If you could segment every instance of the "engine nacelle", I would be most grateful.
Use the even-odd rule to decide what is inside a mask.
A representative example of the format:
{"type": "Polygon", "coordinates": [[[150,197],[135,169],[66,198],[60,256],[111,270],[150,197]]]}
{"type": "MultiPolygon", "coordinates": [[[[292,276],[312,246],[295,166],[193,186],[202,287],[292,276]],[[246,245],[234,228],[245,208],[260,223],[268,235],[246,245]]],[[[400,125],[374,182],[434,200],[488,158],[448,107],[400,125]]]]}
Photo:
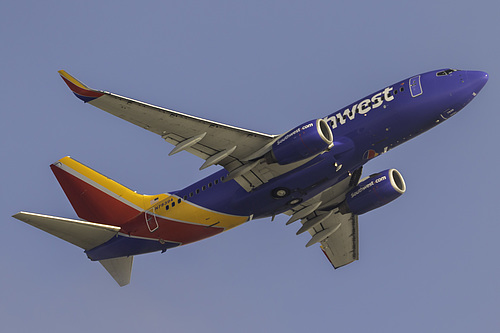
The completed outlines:
{"type": "Polygon", "coordinates": [[[317,119],[305,123],[291,130],[285,134],[274,143],[271,150],[267,156],[268,162],[276,163],[284,165],[299,161],[316,155],[332,147],[333,145],[333,136],[331,128],[324,119],[317,119]]]}
{"type": "Polygon", "coordinates": [[[406,190],[406,186],[402,175],[395,169],[389,169],[373,175],[360,183],[346,195],[346,200],[340,205],[339,209],[342,214],[349,213],[360,215],[385,205],[402,195],[406,190]]]}

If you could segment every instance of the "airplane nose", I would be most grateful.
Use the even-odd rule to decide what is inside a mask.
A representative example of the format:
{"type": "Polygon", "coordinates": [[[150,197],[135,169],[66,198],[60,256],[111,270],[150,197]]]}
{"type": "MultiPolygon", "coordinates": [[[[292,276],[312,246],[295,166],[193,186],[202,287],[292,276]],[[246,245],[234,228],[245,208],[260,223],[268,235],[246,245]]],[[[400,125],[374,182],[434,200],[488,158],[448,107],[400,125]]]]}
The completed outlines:
{"type": "Polygon", "coordinates": [[[477,94],[484,86],[487,82],[489,77],[487,73],[482,71],[467,71],[467,78],[469,81],[473,89],[473,92],[477,94]]]}

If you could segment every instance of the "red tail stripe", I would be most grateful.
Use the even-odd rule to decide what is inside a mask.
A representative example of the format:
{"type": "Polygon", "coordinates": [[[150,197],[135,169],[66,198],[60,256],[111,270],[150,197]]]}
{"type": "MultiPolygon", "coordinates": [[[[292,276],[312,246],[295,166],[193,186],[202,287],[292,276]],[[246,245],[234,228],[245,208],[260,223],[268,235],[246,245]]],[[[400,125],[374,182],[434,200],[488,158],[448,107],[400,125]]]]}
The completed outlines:
{"type": "Polygon", "coordinates": [[[51,165],[51,168],[58,181],[76,212],[79,217],[88,221],[119,226],[130,220],[141,213],[141,212],[114,198],[82,180],[74,176],[54,165],[51,165]]]}

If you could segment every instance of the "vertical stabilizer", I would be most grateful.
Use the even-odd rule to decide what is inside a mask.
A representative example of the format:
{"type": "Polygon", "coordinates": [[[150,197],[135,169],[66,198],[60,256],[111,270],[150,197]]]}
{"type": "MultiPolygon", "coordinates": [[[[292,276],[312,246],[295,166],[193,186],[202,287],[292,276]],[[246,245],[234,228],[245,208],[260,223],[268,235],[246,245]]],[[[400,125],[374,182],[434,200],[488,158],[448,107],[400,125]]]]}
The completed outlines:
{"type": "Polygon", "coordinates": [[[154,195],[143,195],[139,194],[103,175],[69,157],[65,157],[50,166],[52,170],[77,214],[80,218],[90,221],[112,225],[119,226],[137,216],[150,207],[154,202],[164,198],[166,194],[154,195]]]}
{"type": "Polygon", "coordinates": [[[132,266],[133,262],[133,255],[128,257],[124,257],[116,258],[101,260],[99,261],[102,265],[120,286],[122,287],[130,283],[132,266]]]}

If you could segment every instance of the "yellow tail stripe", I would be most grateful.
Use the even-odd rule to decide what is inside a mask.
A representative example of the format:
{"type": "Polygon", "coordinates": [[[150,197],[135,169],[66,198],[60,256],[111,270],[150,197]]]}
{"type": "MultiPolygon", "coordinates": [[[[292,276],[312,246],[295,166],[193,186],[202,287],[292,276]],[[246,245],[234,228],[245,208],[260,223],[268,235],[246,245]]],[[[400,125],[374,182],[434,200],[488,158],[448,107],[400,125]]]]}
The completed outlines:
{"type": "Polygon", "coordinates": [[[97,172],[92,169],[69,157],[64,157],[58,161],[67,168],[73,170],[73,174],[85,181],[91,181],[123,200],[127,201],[137,208],[144,210],[148,210],[156,215],[172,220],[204,225],[209,226],[216,226],[226,229],[230,229],[247,221],[249,217],[220,213],[190,203],[170,194],[166,193],[155,195],[142,195],[97,172]]]}
{"type": "Polygon", "coordinates": [[[113,180],[99,173],[69,157],[64,157],[58,161],[78,173],[79,174],[87,178],[105,188],[116,195],[142,209],[145,210],[149,208],[157,202],[163,200],[168,196],[167,194],[149,195],[142,195],[135,192],[113,180]]]}

